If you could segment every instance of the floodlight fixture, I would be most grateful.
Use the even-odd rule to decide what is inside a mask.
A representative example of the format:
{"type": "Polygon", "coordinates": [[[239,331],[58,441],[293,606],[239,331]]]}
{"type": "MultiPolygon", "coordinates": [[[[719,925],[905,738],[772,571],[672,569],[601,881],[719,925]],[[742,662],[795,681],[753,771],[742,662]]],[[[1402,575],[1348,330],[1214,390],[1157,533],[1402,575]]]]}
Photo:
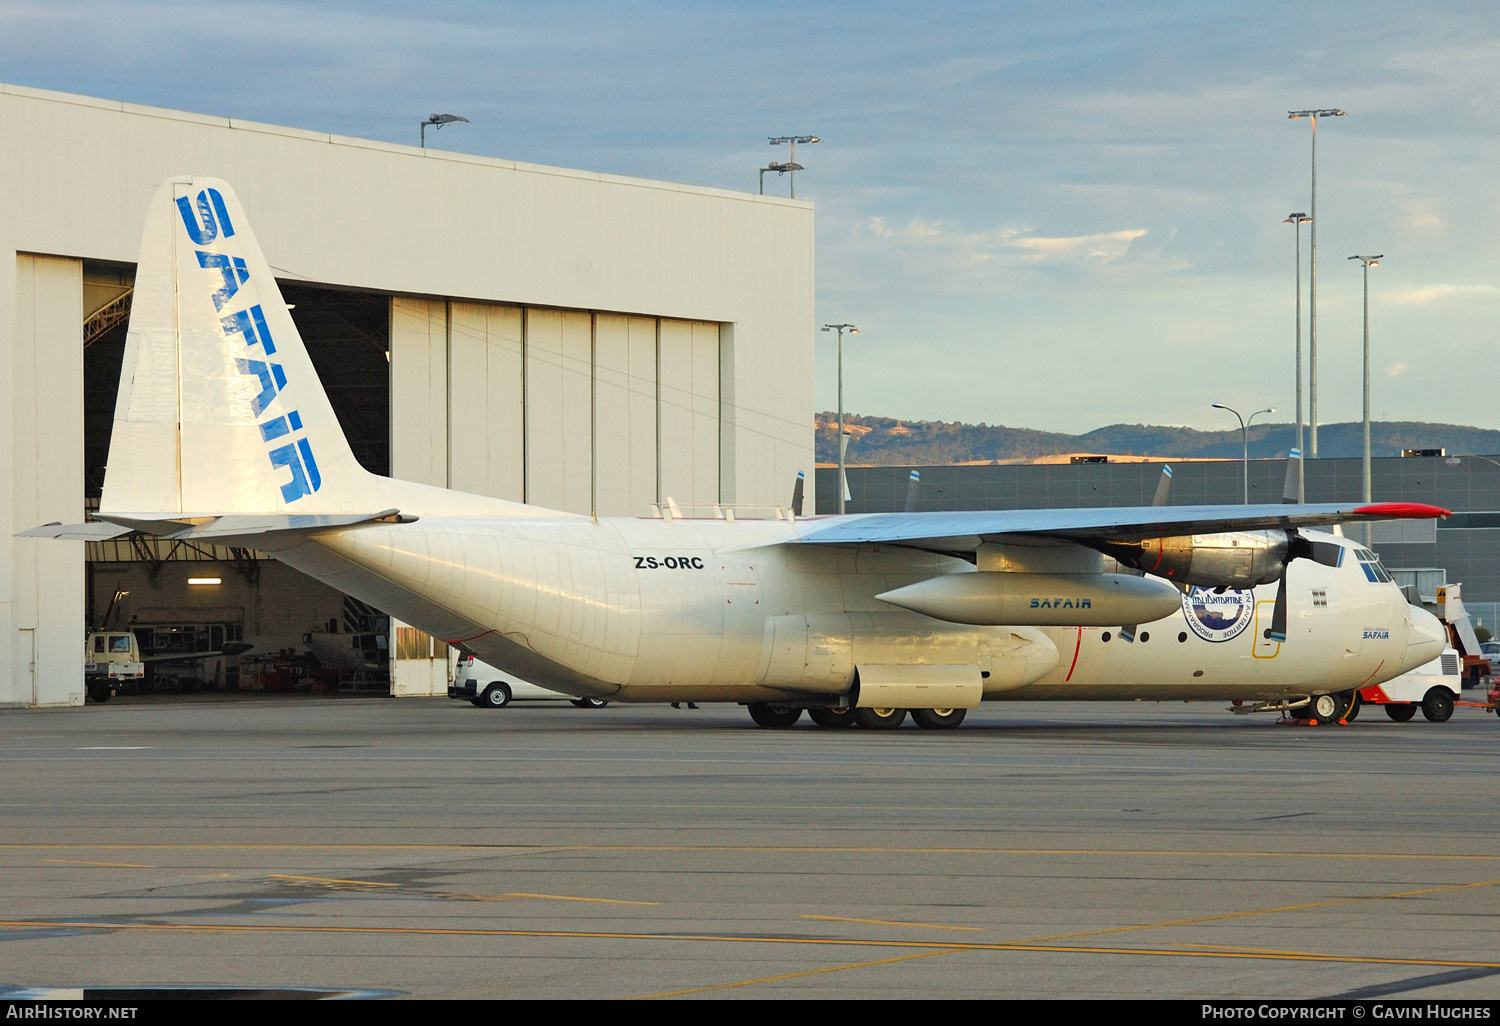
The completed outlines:
{"type": "Polygon", "coordinates": [[[798,143],[809,144],[821,143],[822,139],[814,135],[785,135],[781,136],[768,137],[769,144],[775,146],[783,144],[789,144],[789,157],[788,162],[778,165],[773,164],[771,169],[791,172],[790,185],[790,192],[791,198],[795,198],[795,171],[804,169],[801,165],[795,164],[795,147],[798,143]]]}
{"type": "Polygon", "coordinates": [[[433,125],[436,129],[440,129],[446,125],[457,123],[468,123],[469,119],[459,115],[434,113],[430,115],[428,119],[421,122],[420,131],[421,146],[425,149],[425,128],[429,125],[433,125]]]}

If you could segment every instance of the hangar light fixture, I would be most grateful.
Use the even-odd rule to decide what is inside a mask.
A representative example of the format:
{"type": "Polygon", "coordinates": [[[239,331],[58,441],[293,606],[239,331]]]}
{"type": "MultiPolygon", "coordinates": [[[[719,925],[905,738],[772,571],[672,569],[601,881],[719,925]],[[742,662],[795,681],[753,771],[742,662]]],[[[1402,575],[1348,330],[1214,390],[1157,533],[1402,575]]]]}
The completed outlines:
{"type": "Polygon", "coordinates": [[[429,125],[433,125],[436,129],[440,129],[446,125],[457,123],[468,123],[468,119],[459,115],[434,113],[426,120],[421,122],[420,131],[421,146],[425,149],[425,128],[429,125]]]}
{"type": "Polygon", "coordinates": [[[770,145],[777,146],[784,144],[789,144],[789,158],[787,162],[779,165],[774,162],[767,168],[762,171],[762,193],[764,170],[777,170],[781,172],[790,172],[790,197],[795,199],[795,171],[804,169],[801,165],[795,164],[795,147],[798,143],[809,144],[821,143],[821,138],[814,135],[787,135],[768,138],[770,145]]]}
{"type": "Polygon", "coordinates": [[[188,579],[187,584],[195,586],[217,586],[222,583],[222,579],[218,577],[195,577],[188,579]]]}

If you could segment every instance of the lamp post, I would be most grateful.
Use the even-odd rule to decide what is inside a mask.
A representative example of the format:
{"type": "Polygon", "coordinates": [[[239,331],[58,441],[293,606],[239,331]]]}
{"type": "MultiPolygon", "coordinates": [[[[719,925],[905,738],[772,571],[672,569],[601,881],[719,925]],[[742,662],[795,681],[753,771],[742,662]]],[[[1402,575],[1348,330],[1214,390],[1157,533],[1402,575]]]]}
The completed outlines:
{"type": "Polygon", "coordinates": [[[1242,433],[1243,455],[1243,488],[1244,504],[1248,505],[1248,427],[1255,417],[1262,414],[1272,414],[1276,412],[1276,408],[1266,408],[1250,414],[1248,418],[1241,417],[1238,411],[1219,402],[1211,403],[1212,408],[1222,409],[1234,414],[1240,423],[1242,433]]]}
{"type": "MultiPolygon", "coordinates": [[[[1300,241],[1300,226],[1312,220],[1304,212],[1293,212],[1283,222],[1295,225],[1295,243],[1296,247],[1295,262],[1295,300],[1296,416],[1295,420],[1296,446],[1299,452],[1304,451],[1303,424],[1303,382],[1301,314],[1300,241]]],[[[1297,503],[1305,503],[1305,479],[1303,462],[1298,459],[1297,503]]]]}
{"type": "MultiPolygon", "coordinates": [[[[1361,261],[1363,274],[1363,442],[1362,465],[1362,498],[1365,503],[1371,502],[1371,442],[1370,395],[1369,272],[1370,268],[1378,265],[1384,254],[1371,255],[1354,255],[1347,259],[1361,261]]],[[[1365,526],[1365,544],[1370,545],[1371,533],[1368,522],[1365,526]]]]}
{"type": "Polygon", "coordinates": [[[770,145],[776,146],[784,143],[789,144],[789,160],[778,167],[773,164],[778,170],[790,172],[790,197],[795,199],[795,171],[804,169],[795,163],[795,147],[797,143],[814,144],[822,141],[819,137],[810,135],[790,136],[768,137],[770,145]]]}
{"type": "Polygon", "coordinates": [[[839,324],[825,324],[820,330],[824,332],[836,331],[838,335],[837,361],[838,393],[838,435],[839,447],[837,512],[842,516],[845,512],[846,478],[845,464],[846,460],[846,445],[844,429],[844,413],[842,367],[842,338],[846,329],[851,335],[859,333],[855,325],[847,323],[839,324]]]}
{"type": "Polygon", "coordinates": [[[1309,325],[1309,430],[1310,454],[1313,459],[1318,457],[1317,407],[1316,252],[1316,141],[1317,121],[1319,117],[1347,116],[1344,110],[1329,108],[1287,112],[1289,119],[1310,118],[1312,123],[1311,148],[1311,202],[1309,219],[1312,223],[1310,234],[1309,325]]]}
{"type": "Polygon", "coordinates": [[[468,123],[468,118],[451,114],[438,114],[434,113],[420,124],[420,137],[421,147],[425,149],[425,129],[428,125],[432,125],[439,130],[446,125],[457,123],[468,123]]]}

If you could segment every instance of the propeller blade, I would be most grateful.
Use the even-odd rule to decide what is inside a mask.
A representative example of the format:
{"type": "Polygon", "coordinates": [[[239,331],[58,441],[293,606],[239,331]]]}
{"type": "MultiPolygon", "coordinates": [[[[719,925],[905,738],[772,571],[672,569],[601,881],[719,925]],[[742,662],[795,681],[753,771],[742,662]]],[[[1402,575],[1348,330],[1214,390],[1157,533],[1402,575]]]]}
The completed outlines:
{"type": "Polygon", "coordinates": [[[1124,625],[1120,627],[1118,634],[1120,638],[1128,643],[1134,643],[1138,625],[1133,624],[1131,625],[1124,625]]]}
{"type": "Polygon", "coordinates": [[[804,488],[805,480],[803,471],[798,471],[794,487],[791,504],[792,513],[799,518],[803,515],[804,493],[804,488]]]}
{"type": "Polygon", "coordinates": [[[1151,505],[1160,507],[1167,505],[1167,500],[1173,475],[1171,465],[1164,465],[1151,505]]]}
{"type": "Polygon", "coordinates": [[[920,473],[915,469],[910,472],[904,508],[904,512],[914,512],[916,508],[920,484],[920,473]]]}
{"type": "Polygon", "coordinates": [[[1286,641],[1287,612],[1288,604],[1288,573],[1291,560],[1289,559],[1278,585],[1278,591],[1274,603],[1271,630],[1271,640],[1281,643],[1286,641]]]}
{"type": "Polygon", "coordinates": [[[1302,455],[1299,449],[1292,448],[1289,453],[1286,466],[1282,502],[1288,504],[1301,503],[1305,501],[1304,497],[1301,493],[1301,475],[1302,455]]]}

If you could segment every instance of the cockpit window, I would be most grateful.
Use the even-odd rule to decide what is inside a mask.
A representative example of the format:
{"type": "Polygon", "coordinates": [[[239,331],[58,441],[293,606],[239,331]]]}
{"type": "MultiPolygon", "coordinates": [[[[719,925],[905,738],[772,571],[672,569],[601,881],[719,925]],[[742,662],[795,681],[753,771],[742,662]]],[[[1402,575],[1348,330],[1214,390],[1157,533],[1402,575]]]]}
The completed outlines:
{"type": "Polygon", "coordinates": [[[1361,568],[1369,581],[1373,583],[1392,583],[1393,579],[1380,562],[1379,558],[1373,551],[1360,547],[1355,547],[1355,553],[1361,568]]]}

